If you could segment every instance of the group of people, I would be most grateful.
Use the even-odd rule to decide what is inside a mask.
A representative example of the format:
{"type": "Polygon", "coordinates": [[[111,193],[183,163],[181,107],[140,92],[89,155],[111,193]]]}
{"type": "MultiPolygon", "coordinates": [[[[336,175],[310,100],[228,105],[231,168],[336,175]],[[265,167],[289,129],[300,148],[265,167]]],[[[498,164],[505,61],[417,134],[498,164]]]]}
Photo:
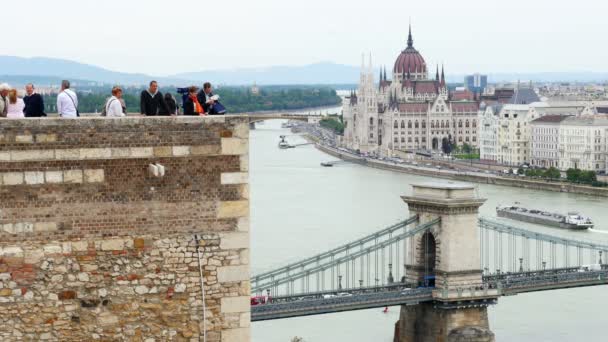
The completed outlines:
{"type": "Polygon", "coordinates": [[[27,84],[25,88],[26,96],[19,99],[17,89],[11,88],[8,84],[4,83],[0,85],[0,117],[7,118],[39,117],[46,116],[43,97],[35,92],[34,84],[27,84]]]}
{"type": "MultiPolygon", "coordinates": [[[[26,85],[25,90],[27,95],[22,99],[17,96],[17,90],[4,83],[0,85],[0,117],[9,118],[38,117],[46,116],[43,97],[36,92],[33,84],[26,85]]],[[[157,81],[151,81],[148,89],[141,92],[140,101],[140,114],[146,116],[171,116],[179,114],[179,107],[176,100],[171,93],[161,94],[157,81]]],[[[225,109],[218,101],[219,97],[213,94],[211,85],[208,81],[200,91],[195,85],[188,88],[188,95],[184,102],[183,109],[183,115],[220,115],[225,113],[225,109]]],[[[70,82],[64,79],[61,84],[61,89],[57,97],[57,111],[60,117],[67,118],[74,118],[80,116],[78,109],[78,96],[70,87],[70,82]]],[[[127,110],[123,95],[122,87],[116,86],[111,89],[111,96],[105,102],[101,115],[109,117],[125,117],[127,110]]]]}
{"type": "MultiPolygon", "coordinates": [[[[219,97],[213,94],[212,90],[212,86],[209,82],[205,82],[200,92],[198,87],[194,86],[189,87],[187,96],[184,101],[183,106],[183,115],[223,115],[225,111],[218,101],[219,97]]],[[[141,91],[141,114],[146,116],[165,115],[177,115],[178,111],[178,106],[176,101],[172,94],[168,93],[163,96],[158,89],[158,85],[156,81],[151,81],[148,90],[141,91]]]]}

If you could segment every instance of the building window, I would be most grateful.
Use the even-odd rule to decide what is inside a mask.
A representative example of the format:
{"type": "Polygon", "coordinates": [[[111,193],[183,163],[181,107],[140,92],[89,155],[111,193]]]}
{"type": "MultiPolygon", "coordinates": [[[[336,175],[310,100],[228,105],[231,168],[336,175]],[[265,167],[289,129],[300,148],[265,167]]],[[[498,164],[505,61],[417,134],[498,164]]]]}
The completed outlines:
{"type": "Polygon", "coordinates": [[[459,128],[462,128],[462,120],[459,120],[458,125],[459,128]]]}
{"type": "Polygon", "coordinates": [[[423,120],[421,124],[421,128],[426,129],[426,121],[423,120]]]}
{"type": "Polygon", "coordinates": [[[394,123],[394,128],[397,129],[399,127],[398,122],[396,119],[394,123]]]}
{"type": "Polygon", "coordinates": [[[415,121],[415,128],[418,129],[419,128],[419,124],[418,121],[415,121]]]}
{"type": "Polygon", "coordinates": [[[401,128],[405,128],[405,121],[402,120],[401,123],[401,128]]]}
{"type": "Polygon", "coordinates": [[[395,137],[394,139],[394,143],[398,143],[399,141],[398,137],[395,137]]]}
{"type": "Polygon", "coordinates": [[[466,129],[467,128],[471,125],[469,125],[469,120],[466,120],[465,125],[466,129]]]}
{"type": "Polygon", "coordinates": [[[434,129],[435,127],[435,125],[433,121],[431,121],[430,126],[431,124],[431,129],[434,129]]]}
{"type": "Polygon", "coordinates": [[[472,127],[474,128],[478,127],[477,126],[476,120],[473,120],[472,123],[472,127]]]}
{"type": "Polygon", "coordinates": [[[410,128],[412,128],[412,122],[410,121],[408,121],[408,128],[412,129],[410,128]]]}
{"type": "Polygon", "coordinates": [[[411,143],[412,142],[412,138],[410,137],[408,137],[408,143],[411,143]]]}
{"type": "Polygon", "coordinates": [[[405,143],[405,138],[403,137],[401,137],[401,142],[404,143],[405,143]]]}
{"type": "Polygon", "coordinates": [[[371,134],[370,132],[370,138],[373,138],[374,137],[372,132],[371,134]]]}
{"type": "Polygon", "coordinates": [[[421,140],[422,138],[422,143],[426,143],[426,137],[422,137],[421,140]]]}
{"type": "Polygon", "coordinates": [[[374,119],[372,118],[370,118],[370,126],[373,126],[374,122],[374,119]]]}

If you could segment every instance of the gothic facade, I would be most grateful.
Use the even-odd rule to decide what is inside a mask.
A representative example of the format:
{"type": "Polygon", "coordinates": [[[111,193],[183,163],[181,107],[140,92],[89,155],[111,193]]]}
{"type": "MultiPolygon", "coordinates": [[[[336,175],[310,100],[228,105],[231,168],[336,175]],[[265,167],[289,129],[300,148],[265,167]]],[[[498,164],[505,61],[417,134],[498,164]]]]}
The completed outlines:
{"type": "Polygon", "coordinates": [[[429,78],[427,65],[423,57],[414,47],[410,28],[406,49],[401,52],[394,64],[392,71],[392,80],[388,78],[386,67],[381,70],[378,82],[376,82],[370,56],[369,64],[362,67],[358,89],[345,99],[344,113],[345,130],[343,142],[346,147],[364,152],[390,156],[396,151],[433,150],[439,151],[446,142],[462,145],[466,143],[474,147],[478,147],[478,120],[479,102],[476,96],[457,96],[449,91],[446,83],[443,67],[440,74],[438,67],[434,78],[429,78]]]}

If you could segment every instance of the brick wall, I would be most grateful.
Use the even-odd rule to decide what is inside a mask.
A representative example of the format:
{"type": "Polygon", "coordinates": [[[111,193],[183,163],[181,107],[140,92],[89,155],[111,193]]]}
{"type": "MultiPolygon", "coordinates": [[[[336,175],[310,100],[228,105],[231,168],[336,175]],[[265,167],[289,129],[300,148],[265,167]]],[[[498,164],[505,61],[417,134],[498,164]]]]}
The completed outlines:
{"type": "Polygon", "coordinates": [[[109,118],[0,120],[0,340],[112,341],[117,340],[150,341],[155,340],[198,341],[203,331],[203,311],[197,250],[201,251],[206,293],[207,341],[245,341],[249,339],[249,241],[248,120],[240,117],[174,118],[109,118]],[[159,164],[165,167],[164,177],[154,176],[149,170],[149,164],[159,164]],[[203,237],[198,246],[194,238],[195,233],[203,237]]]}

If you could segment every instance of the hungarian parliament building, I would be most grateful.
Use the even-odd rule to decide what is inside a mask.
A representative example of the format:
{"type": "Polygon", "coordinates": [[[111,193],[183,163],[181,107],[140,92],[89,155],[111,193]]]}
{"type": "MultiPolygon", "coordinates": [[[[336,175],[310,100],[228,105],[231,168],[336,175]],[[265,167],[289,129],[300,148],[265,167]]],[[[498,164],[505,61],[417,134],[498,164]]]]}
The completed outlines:
{"type": "Polygon", "coordinates": [[[354,150],[386,156],[392,156],[397,151],[430,150],[440,150],[448,142],[459,145],[467,144],[473,147],[478,147],[478,113],[480,105],[478,94],[467,92],[450,92],[447,87],[443,67],[440,74],[438,66],[434,78],[429,78],[428,68],[423,56],[413,47],[413,40],[410,27],[407,46],[396,59],[390,81],[385,70],[381,70],[378,82],[376,82],[370,56],[368,67],[363,64],[358,89],[345,100],[343,111],[345,127],[343,145],[354,150]]]}

